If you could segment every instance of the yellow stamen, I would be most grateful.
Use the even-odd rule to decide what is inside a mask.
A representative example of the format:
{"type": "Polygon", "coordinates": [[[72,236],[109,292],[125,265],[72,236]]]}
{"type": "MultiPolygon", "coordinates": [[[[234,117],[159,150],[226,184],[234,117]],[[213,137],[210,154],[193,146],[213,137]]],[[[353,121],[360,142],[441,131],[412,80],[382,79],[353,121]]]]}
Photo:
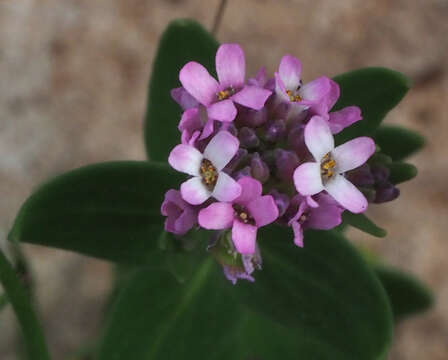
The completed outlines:
{"type": "Polygon", "coordinates": [[[199,170],[203,183],[211,190],[213,189],[216,184],[218,177],[218,172],[217,170],[211,162],[207,159],[203,159],[199,170]]]}
{"type": "Polygon", "coordinates": [[[216,93],[216,96],[219,101],[225,100],[229,98],[230,96],[234,95],[235,91],[232,86],[231,86],[226,89],[220,91],[216,93]]]}
{"type": "Polygon", "coordinates": [[[286,92],[289,97],[289,100],[292,102],[298,102],[302,101],[302,98],[297,94],[292,94],[294,93],[290,90],[287,90],[286,92]]]}
{"type": "Polygon", "coordinates": [[[330,179],[335,173],[334,170],[336,163],[334,159],[332,158],[330,153],[328,153],[322,158],[321,165],[321,176],[326,180],[330,179]]]}

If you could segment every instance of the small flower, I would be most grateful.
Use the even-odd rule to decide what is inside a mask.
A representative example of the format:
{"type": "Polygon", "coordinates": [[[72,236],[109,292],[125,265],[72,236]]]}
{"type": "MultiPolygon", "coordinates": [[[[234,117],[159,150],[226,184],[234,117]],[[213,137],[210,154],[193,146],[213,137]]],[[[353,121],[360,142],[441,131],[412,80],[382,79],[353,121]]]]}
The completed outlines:
{"type": "Polygon", "coordinates": [[[184,200],[193,205],[197,205],[201,204],[211,197],[221,201],[232,201],[241,194],[241,186],[231,177],[222,170],[230,161],[238,151],[239,143],[238,139],[226,131],[220,131],[212,138],[206,147],[203,154],[193,146],[182,144],[178,145],[171,151],[168,161],[171,166],[175,169],[193,176],[194,177],[181,184],[181,193],[184,200]]]}
{"type": "Polygon", "coordinates": [[[297,191],[303,196],[313,195],[325,190],[343,207],[354,213],[359,213],[365,211],[367,207],[367,201],[363,194],[350,182],[345,178],[344,173],[360,166],[365,163],[375,150],[375,145],[373,139],[366,137],[359,137],[345,143],[335,148],[333,136],[326,120],[319,116],[313,116],[305,128],[305,142],[308,149],[316,161],[302,164],[294,171],[294,181],[297,191]]]}
{"type": "Polygon", "coordinates": [[[178,235],[183,235],[191,229],[197,222],[197,210],[192,206],[183,200],[179,191],[172,189],[167,191],[164,201],[161,206],[161,214],[168,217],[165,221],[165,230],[178,235]]]}
{"type": "Polygon", "coordinates": [[[256,249],[254,254],[240,254],[241,258],[242,266],[228,265],[223,265],[223,270],[225,277],[235,285],[239,279],[247,280],[254,283],[255,279],[251,274],[256,270],[261,270],[262,266],[262,260],[260,251],[258,245],[256,245],[256,249]]]}
{"type": "Polygon", "coordinates": [[[232,228],[232,240],[237,251],[244,255],[254,254],[256,249],[256,236],[258,228],[271,223],[277,219],[278,215],[278,209],[272,196],[268,195],[262,196],[262,186],[260,182],[250,177],[244,177],[237,181],[241,187],[241,195],[231,202],[220,202],[214,203],[205,208],[200,211],[198,219],[200,225],[204,228],[218,230],[232,228]]]}
{"type": "Polygon", "coordinates": [[[257,86],[249,85],[244,86],[245,76],[245,59],[243,50],[238,44],[224,44],[219,47],[216,56],[216,69],[218,76],[219,82],[216,81],[201,64],[193,61],[186,64],[180,71],[179,78],[185,90],[195,99],[207,108],[208,117],[212,119],[224,122],[232,122],[236,116],[237,112],[234,102],[252,109],[259,110],[263,107],[267,99],[271,95],[271,91],[265,89],[257,86]]]}
{"type": "Polygon", "coordinates": [[[199,107],[187,109],[182,115],[178,128],[181,132],[181,140],[182,144],[187,144],[193,146],[196,140],[201,140],[205,139],[211,135],[214,130],[214,122],[212,119],[208,119],[207,115],[206,110],[202,105],[197,106],[199,107]]]}

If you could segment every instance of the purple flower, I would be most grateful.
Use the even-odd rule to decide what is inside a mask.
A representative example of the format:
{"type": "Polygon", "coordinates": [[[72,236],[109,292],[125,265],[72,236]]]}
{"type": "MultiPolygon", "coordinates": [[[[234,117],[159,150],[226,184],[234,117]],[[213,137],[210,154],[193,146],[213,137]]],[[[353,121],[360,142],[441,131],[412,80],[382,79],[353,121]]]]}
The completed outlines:
{"type": "Polygon", "coordinates": [[[169,164],[175,169],[193,176],[194,177],[181,184],[181,193],[184,200],[193,205],[197,205],[201,204],[211,197],[221,201],[232,201],[241,194],[241,186],[231,177],[221,170],[230,162],[238,150],[239,144],[238,139],[226,131],[219,131],[211,140],[204,150],[203,154],[193,146],[182,144],[176,146],[171,152],[168,159],[169,164]]]}
{"type": "Polygon", "coordinates": [[[278,209],[272,196],[268,195],[262,196],[262,186],[260,182],[250,177],[244,177],[237,181],[241,187],[241,195],[231,202],[216,202],[201,210],[198,219],[199,223],[203,228],[216,230],[225,229],[232,227],[232,240],[237,251],[242,254],[254,254],[256,249],[256,236],[258,228],[271,223],[277,219],[278,215],[278,209]]]}
{"type": "Polygon", "coordinates": [[[168,217],[165,221],[165,230],[178,235],[183,235],[191,229],[197,222],[197,210],[192,206],[183,200],[179,191],[172,189],[165,194],[165,199],[161,206],[161,214],[168,217]]]}
{"type": "Polygon", "coordinates": [[[182,144],[194,145],[196,140],[202,140],[208,137],[213,133],[214,129],[214,122],[212,119],[208,119],[207,115],[206,110],[201,104],[199,107],[187,109],[182,115],[178,128],[181,132],[181,140],[182,144]]]}
{"type": "Polygon", "coordinates": [[[359,137],[345,143],[335,148],[333,136],[326,120],[319,116],[313,116],[305,128],[305,142],[308,149],[316,161],[302,164],[294,171],[294,181],[297,191],[303,196],[313,195],[325,190],[343,207],[354,213],[359,213],[365,211],[367,207],[367,201],[363,194],[350,182],[345,178],[344,173],[360,166],[365,163],[375,150],[375,145],[373,139],[366,137],[359,137]]]}
{"type": "Polygon", "coordinates": [[[258,86],[244,85],[245,77],[245,58],[242,48],[237,44],[224,44],[219,47],[216,56],[216,69],[218,76],[219,82],[215,80],[201,64],[193,61],[186,64],[180,71],[179,78],[185,90],[195,99],[207,108],[208,118],[224,122],[228,122],[233,121],[237,113],[234,102],[259,111],[264,105],[271,92],[258,86]]]}
{"type": "Polygon", "coordinates": [[[262,260],[260,252],[258,245],[256,245],[255,254],[243,254],[239,256],[241,256],[242,266],[223,265],[224,274],[228,280],[232,282],[233,285],[235,285],[238,279],[243,279],[252,282],[256,281],[251,274],[256,270],[261,270],[262,264],[262,260]]]}
{"type": "Polygon", "coordinates": [[[304,197],[299,194],[292,199],[290,207],[287,212],[295,214],[288,220],[288,225],[292,227],[294,232],[294,242],[298,247],[303,247],[303,230],[307,228],[326,230],[332,229],[340,224],[342,220],[341,215],[344,210],[333,198],[326,194],[322,193],[316,196],[316,201],[309,196],[304,197]]]}

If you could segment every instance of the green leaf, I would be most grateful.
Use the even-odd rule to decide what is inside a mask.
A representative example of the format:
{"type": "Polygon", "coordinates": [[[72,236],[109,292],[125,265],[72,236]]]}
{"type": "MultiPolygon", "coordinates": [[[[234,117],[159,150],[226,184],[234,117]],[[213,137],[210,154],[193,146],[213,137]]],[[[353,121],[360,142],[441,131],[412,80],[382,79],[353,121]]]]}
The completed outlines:
{"type": "Polygon", "coordinates": [[[385,125],[381,125],[377,130],[375,134],[375,141],[382,151],[389,155],[394,161],[402,160],[415,153],[422,148],[425,142],[423,136],[411,130],[399,126],[385,125]]]}
{"type": "Polygon", "coordinates": [[[163,218],[160,212],[160,207],[167,189],[178,186],[182,178],[177,172],[173,171],[165,164],[131,161],[95,164],[77,169],[59,176],[37,189],[27,200],[20,210],[9,236],[9,240],[26,242],[75,251],[91,256],[119,262],[144,263],[148,260],[152,251],[158,247],[157,240],[163,228],[163,218]]]}
{"type": "Polygon", "coordinates": [[[350,211],[345,211],[342,215],[343,222],[352,226],[364,232],[376,237],[384,237],[387,235],[387,231],[378,226],[369,219],[366,215],[362,214],[355,214],[348,212],[350,211]]]}
{"type": "Polygon", "coordinates": [[[363,119],[342,131],[336,138],[338,143],[342,143],[359,136],[372,136],[379,125],[388,112],[396,106],[404,96],[410,87],[410,82],[403,74],[386,68],[373,67],[371,68],[364,68],[338,75],[334,79],[340,86],[341,95],[333,110],[338,110],[347,106],[355,105],[361,108],[363,119]]]}
{"type": "Polygon", "coordinates": [[[0,311],[4,309],[9,303],[8,299],[6,295],[7,294],[1,294],[0,297],[0,311]]]}
{"type": "Polygon", "coordinates": [[[0,281],[15,312],[17,318],[22,330],[27,355],[30,360],[46,360],[50,359],[49,353],[47,348],[42,330],[29,298],[27,290],[22,285],[13,268],[0,249],[0,281]]]}
{"type": "Polygon", "coordinates": [[[189,61],[197,61],[206,67],[210,73],[214,74],[214,60],[218,45],[217,41],[199,24],[192,20],[174,20],[167,28],[162,36],[154,63],[149,88],[145,121],[145,142],[148,155],[154,161],[166,161],[171,150],[180,140],[180,135],[177,128],[180,120],[182,109],[171,97],[170,93],[171,89],[181,86],[178,78],[180,69],[189,61]]]}
{"type": "Polygon", "coordinates": [[[428,310],[432,306],[434,301],[433,296],[429,289],[417,279],[411,275],[394,268],[381,265],[375,265],[374,268],[376,273],[387,293],[391,304],[394,316],[396,320],[400,320],[408,316],[428,310]]]}
{"type": "Polygon", "coordinates": [[[406,163],[400,162],[395,162],[387,165],[390,171],[389,180],[391,183],[396,184],[402,183],[410,180],[417,176],[418,171],[414,165],[406,163]]]}

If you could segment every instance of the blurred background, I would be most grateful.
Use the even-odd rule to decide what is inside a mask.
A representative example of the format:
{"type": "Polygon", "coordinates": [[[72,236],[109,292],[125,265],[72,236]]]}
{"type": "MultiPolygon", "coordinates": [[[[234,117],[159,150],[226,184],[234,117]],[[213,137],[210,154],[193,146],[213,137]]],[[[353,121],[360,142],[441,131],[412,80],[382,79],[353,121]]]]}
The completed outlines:
{"type": "MultiPolygon", "coordinates": [[[[386,119],[387,124],[400,124],[422,133],[428,139],[424,151],[408,160],[419,168],[419,177],[400,186],[401,197],[392,203],[370,207],[368,213],[378,224],[388,230],[387,238],[378,240],[353,229],[349,234],[351,240],[366,244],[384,257],[386,261],[418,276],[436,292],[437,304],[431,311],[406,321],[398,326],[390,360],[448,360],[448,204],[447,176],[448,130],[448,57],[448,0],[341,0],[337,1],[273,0],[229,0],[216,37],[221,42],[239,42],[245,49],[249,76],[264,64],[272,75],[282,55],[288,53],[301,58],[305,82],[321,75],[331,76],[359,67],[380,65],[401,71],[413,80],[414,86],[404,100],[386,119]]],[[[180,17],[194,18],[210,29],[220,0],[0,0],[0,194],[0,245],[4,247],[5,237],[22,202],[38,184],[57,174],[88,163],[121,159],[145,159],[142,130],[147,84],[159,37],[170,20],[180,17]]],[[[99,328],[104,302],[110,286],[112,270],[110,264],[67,252],[25,244],[24,249],[33,272],[37,299],[50,347],[55,359],[64,359],[81,344],[93,340],[99,328]]],[[[12,310],[0,313],[0,359],[15,360],[16,324],[12,310]]]]}

